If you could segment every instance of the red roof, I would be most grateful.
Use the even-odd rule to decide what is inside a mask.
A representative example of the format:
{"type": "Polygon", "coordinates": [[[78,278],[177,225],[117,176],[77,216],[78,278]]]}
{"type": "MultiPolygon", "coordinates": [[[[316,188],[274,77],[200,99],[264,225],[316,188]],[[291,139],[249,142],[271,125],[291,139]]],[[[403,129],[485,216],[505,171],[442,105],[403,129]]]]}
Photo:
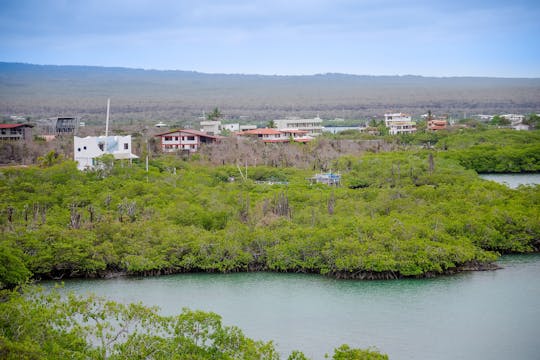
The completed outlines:
{"type": "Polygon", "coordinates": [[[28,124],[0,124],[0,129],[8,129],[22,127],[34,127],[34,125],[28,124]]]}
{"type": "Polygon", "coordinates": [[[176,130],[158,134],[154,135],[156,136],[164,136],[170,134],[177,133],[181,132],[193,135],[205,137],[210,138],[217,139],[221,138],[220,136],[210,135],[204,132],[199,131],[191,129],[178,129],[176,130]]]}
{"type": "Polygon", "coordinates": [[[447,123],[447,121],[445,120],[430,120],[429,123],[437,126],[445,126],[447,123]]]}

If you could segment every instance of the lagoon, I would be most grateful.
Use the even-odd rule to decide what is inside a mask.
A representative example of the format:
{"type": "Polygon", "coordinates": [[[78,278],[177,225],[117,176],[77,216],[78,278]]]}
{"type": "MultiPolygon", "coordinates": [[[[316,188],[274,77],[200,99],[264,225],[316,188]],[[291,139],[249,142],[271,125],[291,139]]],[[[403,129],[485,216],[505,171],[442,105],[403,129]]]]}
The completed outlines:
{"type": "MultiPolygon", "coordinates": [[[[432,279],[417,279],[382,281],[364,281],[338,280],[316,275],[264,273],[206,274],[183,274],[146,278],[121,278],[105,280],[67,280],[63,291],[73,291],[80,294],[91,292],[124,303],[140,301],[147,305],[158,305],[166,315],[178,314],[183,307],[216,312],[222,316],[225,324],[240,326],[249,337],[264,340],[274,340],[282,355],[299,348],[313,359],[323,359],[324,355],[344,342],[356,347],[375,346],[395,360],[406,359],[538,359],[540,326],[540,254],[502,257],[499,264],[504,268],[496,271],[472,272],[432,279]]],[[[45,286],[52,286],[55,282],[45,282],[45,286]]]]}
{"type": "Polygon", "coordinates": [[[480,177],[486,180],[494,181],[499,183],[504,184],[511,188],[516,188],[521,185],[531,185],[540,184],[540,173],[519,173],[515,174],[511,173],[504,173],[500,174],[480,174],[480,177]]]}

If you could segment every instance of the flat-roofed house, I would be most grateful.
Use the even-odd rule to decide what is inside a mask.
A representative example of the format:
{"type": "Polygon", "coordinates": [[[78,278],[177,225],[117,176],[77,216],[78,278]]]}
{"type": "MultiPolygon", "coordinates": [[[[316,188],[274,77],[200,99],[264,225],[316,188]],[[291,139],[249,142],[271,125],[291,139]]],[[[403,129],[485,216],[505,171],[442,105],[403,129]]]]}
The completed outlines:
{"type": "Polygon", "coordinates": [[[307,131],[307,135],[312,136],[318,136],[322,134],[322,119],[318,117],[310,119],[293,118],[272,120],[275,126],[278,130],[293,130],[291,129],[307,131]]]}
{"type": "Polygon", "coordinates": [[[217,120],[205,120],[207,121],[202,121],[200,122],[201,132],[214,136],[219,135],[221,132],[222,124],[221,126],[221,121],[217,120]]]}
{"type": "Polygon", "coordinates": [[[131,153],[131,136],[102,136],[74,137],[74,159],[77,163],[78,170],[93,169],[98,165],[96,159],[103,155],[108,154],[113,155],[115,159],[122,160],[129,160],[137,158],[137,156],[131,153]]]}
{"type": "Polygon", "coordinates": [[[388,113],[384,114],[385,120],[385,126],[388,128],[391,135],[408,133],[412,133],[416,132],[416,122],[412,121],[412,119],[410,115],[402,113],[388,113]]]}

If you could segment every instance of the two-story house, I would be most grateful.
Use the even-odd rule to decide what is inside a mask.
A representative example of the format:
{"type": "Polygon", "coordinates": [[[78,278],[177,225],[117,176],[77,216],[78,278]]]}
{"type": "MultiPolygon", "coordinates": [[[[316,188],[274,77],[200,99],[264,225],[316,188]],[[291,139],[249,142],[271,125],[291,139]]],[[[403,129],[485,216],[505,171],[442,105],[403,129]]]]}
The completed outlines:
{"type": "Polygon", "coordinates": [[[93,169],[96,167],[97,163],[96,159],[103,155],[108,154],[113,155],[115,159],[124,160],[129,160],[137,158],[137,156],[131,153],[131,135],[125,136],[102,136],[74,137],[74,159],[77,163],[78,170],[93,169]]]}
{"type": "Polygon", "coordinates": [[[200,148],[201,144],[215,143],[221,137],[213,135],[210,135],[204,132],[190,129],[180,129],[155,135],[161,139],[161,148],[163,152],[172,152],[182,150],[188,150],[191,152],[195,152],[200,148]]]}

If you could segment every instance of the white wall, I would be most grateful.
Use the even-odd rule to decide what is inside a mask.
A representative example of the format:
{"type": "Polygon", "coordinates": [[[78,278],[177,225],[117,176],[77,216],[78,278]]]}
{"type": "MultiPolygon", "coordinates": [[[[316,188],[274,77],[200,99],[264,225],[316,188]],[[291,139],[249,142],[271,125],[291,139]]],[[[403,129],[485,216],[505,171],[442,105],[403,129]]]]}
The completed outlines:
{"type": "Polygon", "coordinates": [[[82,138],[75,136],[74,139],[74,160],[77,161],[79,170],[90,169],[94,168],[94,159],[105,154],[111,154],[116,157],[129,158],[133,156],[131,153],[131,135],[125,136],[104,136],[94,137],[90,136],[82,138]]]}

